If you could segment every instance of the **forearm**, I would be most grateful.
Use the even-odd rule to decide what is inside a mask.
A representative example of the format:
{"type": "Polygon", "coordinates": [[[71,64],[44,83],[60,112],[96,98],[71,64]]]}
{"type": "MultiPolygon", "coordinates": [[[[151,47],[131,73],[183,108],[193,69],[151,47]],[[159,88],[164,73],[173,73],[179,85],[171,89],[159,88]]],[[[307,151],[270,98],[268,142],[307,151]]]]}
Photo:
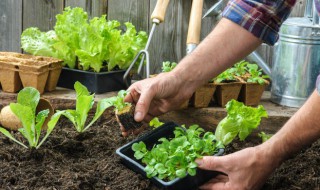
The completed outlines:
{"type": "Polygon", "coordinates": [[[173,74],[177,76],[189,86],[189,88],[195,89],[198,86],[206,82],[216,76],[223,71],[238,61],[242,59],[251,52],[255,49],[261,44],[261,40],[260,40],[249,32],[231,21],[226,19],[222,19],[212,32],[206,37],[192,53],[184,58],[173,71],[172,75],[173,74]]]}
{"type": "Polygon", "coordinates": [[[267,155],[271,155],[269,159],[274,159],[280,164],[281,162],[289,157],[306,146],[309,145],[320,137],[320,119],[319,115],[320,111],[320,96],[315,90],[313,93],[304,105],[300,108],[298,112],[294,114],[278,133],[273,136],[270,140],[260,146],[263,150],[268,152],[267,155]]]}

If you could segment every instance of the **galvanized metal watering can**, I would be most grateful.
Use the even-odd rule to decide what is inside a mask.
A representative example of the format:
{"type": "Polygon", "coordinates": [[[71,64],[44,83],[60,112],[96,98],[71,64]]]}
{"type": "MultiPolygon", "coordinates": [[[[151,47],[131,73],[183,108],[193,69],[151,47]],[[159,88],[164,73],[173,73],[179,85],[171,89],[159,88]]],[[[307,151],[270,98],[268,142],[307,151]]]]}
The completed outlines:
{"type": "Polygon", "coordinates": [[[314,5],[312,0],[308,0],[306,6],[304,17],[292,17],[287,19],[280,28],[279,39],[275,46],[274,50],[272,68],[269,67],[257,52],[252,53],[246,58],[249,60],[257,63],[265,73],[271,76],[272,81],[271,90],[271,101],[281,105],[292,107],[300,107],[306,100],[315,88],[315,84],[318,74],[320,74],[320,33],[319,16],[314,5]]]}

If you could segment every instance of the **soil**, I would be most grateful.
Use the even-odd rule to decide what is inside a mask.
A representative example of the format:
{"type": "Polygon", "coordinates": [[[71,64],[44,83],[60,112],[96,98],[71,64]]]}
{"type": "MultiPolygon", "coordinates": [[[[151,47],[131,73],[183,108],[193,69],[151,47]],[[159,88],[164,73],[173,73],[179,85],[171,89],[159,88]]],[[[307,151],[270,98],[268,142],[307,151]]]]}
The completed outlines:
{"type": "MultiPolygon", "coordinates": [[[[62,119],[44,144],[37,150],[31,150],[23,148],[0,134],[0,171],[1,175],[0,182],[0,189],[74,189],[93,189],[116,190],[156,190],[158,189],[148,180],[130,170],[120,163],[120,158],[115,154],[115,150],[121,146],[131,141],[137,137],[131,136],[127,138],[122,137],[119,128],[113,116],[99,121],[87,131],[81,134],[77,133],[69,121],[62,119]]],[[[304,150],[294,158],[286,162],[269,178],[268,182],[264,185],[263,189],[304,189],[319,190],[320,180],[320,140],[309,148],[304,150]]],[[[226,151],[229,153],[249,146],[253,146],[260,143],[260,139],[252,138],[245,142],[234,142],[226,151]]],[[[21,138],[20,134],[14,134],[17,138],[21,138]]]]}

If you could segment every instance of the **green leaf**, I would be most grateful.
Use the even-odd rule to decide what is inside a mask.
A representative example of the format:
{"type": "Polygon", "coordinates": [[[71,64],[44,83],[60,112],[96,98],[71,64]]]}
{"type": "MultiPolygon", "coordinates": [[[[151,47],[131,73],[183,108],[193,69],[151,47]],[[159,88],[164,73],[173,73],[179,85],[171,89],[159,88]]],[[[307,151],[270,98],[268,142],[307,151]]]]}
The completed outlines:
{"type": "Polygon", "coordinates": [[[177,177],[182,178],[186,176],[187,174],[186,169],[184,168],[180,168],[182,169],[178,169],[176,172],[177,177]]]}
{"type": "Polygon", "coordinates": [[[246,106],[242,103],[235,100],[231,100],[231,101],[227,103],[226,107],[228,114],[222,121],[220,121],[216,129],[215,135],[217,140],[221,141],[225,145],[229,144],[238,134],[240,140],[244,140],[253,130],[257,128],[260,123],[262,117],[268,117],[267,113],[263,106],[258,106],[257,108],[246,106]]]}
{"type": "Polygon", "coordinates": [[[156,164],[154,168],[156,169],[158,174],[163,174],[167,171],[165,167],[162,163],[157,163],[159,164],[156,164]]]}
{"type": "Polygon", "coordinates": [[[112,102],[111,102],[107,99],[103,99],[99,101],[97,105],[96,111],[94,117],[90,123],[85,127],[84,131],[85,131],[95,122],[99,119],[106,109],[112,106],[112,102]]]}
{"type": "Polygon", "coordinates": [[[25,148],[29,148],[21,142],[15,139],[10,133],[10,132],[5,129],[1,127],[0,128],[0,132],[13,141],[22,146],[25,148]]]}
{"type": "Polygon", "coordinates": [[[267,134],[264,132],[260,132],[258,135],[262,140],[263,143],[270,139],[273,135],[271,134],[267,134]]]}
{"type": "Polygon", "coordinates": [[[51,30],[47,32],[41,32],[38,28],[32,27],[30,27],[23,31],[22,35],[21,36],[21,45],[23,50],[33,55],[46,56],[53,57],[57,57],[57,53],[53,47],[53,46],[58,40],[54,31],[51,30]]]}
{"type": "Polygon", "coordinates": [[[64,111],[60,113],[63,115],[71,121],[78,131],[78,126],[76,120],[76,119],[80,117],[78,113],[74,110],[64,110],[64,111]]]}
{"type": "Polygon", "coordinates": [[[76,92],[77,98],[83,95],[88,96],[90,95],[90,93],[86,87],[79,82],[77,80],[74,85],[74,88],[76,92]]]}
{"type": "Polygon", "coordinates": [[[36,127],[35,125],[36,133],[36,144],[35,142],[36,146],[38,144],[41,132],[41,130],[45,121],[48,116],[49,112],[49,109],[45,109],[47,110],[43,110],[38,113],[36,117],[36,127]]]}
{"type": "Polygon", "coordinates": [[[149,126],[154,127],[152,128],[157,128],[163,125],[164,123],[159,121],[159,118],[155,117],[149,122],[149,126]]]}
{"type": "Polygon", "coordinates": [[[188,172],[190,176],[195,176],[196,174],[196,168],[188,168],[188,172]]]}
{"type": "Polygon", "coordinates": [[[169,72],[173,70],[177,65],[177,63],[175,62],[166,61],[162,63],[162,72],[169,72]]]}
{"type": "Polygon", "coordinates": [[[37,105],[38,105],[40,98],[40,94],[38,90],[32,87],[27,87],[23,89],[18,93],[17,99],[17,103],[21,104],[21,105],[30,107],[33,113],[35,114],[37,105]]]}
{"type": "Polygon", "coordinates": [[[27,138],[30,147],[35,147],[36,140],[35,137],[35,117],[34,112],[33,112],[31,107],[25,106],[18,103],[12,103],[11,102],[10,107],[12,111],[19,119],[20,120],[25,131],[25,135],[27,138]]]}
{"type": "Polygon", "coordinates": [[[47,129],[46,134],[39,144],[38,144],[36,148],[39,148],[48,137],[51,133],[56,125],[61,115],[64,114],[65,111],[59,111],[55,113],[51,118],[47,125],[48,126],[47,129]]]}
{"type": "Polygon", "coordinates": [[[76,101],[76,111],[79,117],[77,119],[76,117],[77,124],[79,128],[78,127],[78,132],[83,132],[84,130],[84,126],[87,119],[88,114],[92,107],[94,103],[94,95],[89,96],[85,95],[82,95],[78,97],[76,101]]]}

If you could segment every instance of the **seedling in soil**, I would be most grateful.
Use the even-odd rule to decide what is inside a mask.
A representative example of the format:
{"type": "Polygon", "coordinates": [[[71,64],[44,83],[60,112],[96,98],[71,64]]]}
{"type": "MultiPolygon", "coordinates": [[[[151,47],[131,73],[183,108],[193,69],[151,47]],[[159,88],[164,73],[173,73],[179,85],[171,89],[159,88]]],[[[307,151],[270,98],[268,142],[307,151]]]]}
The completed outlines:
{"type": "MultiPolygon", "coordinates": [[[[10,108],[14,114],[18,117],[22,124],[22,128],[17,129],[22,135],[22,136],[26,138],[29,144],[29,148],[35,148],[38,149],[48,137],[54,128],[59,118],[60,117],[56,114],[53,115],[47,125],[46,134],[39,143],[42,128],[47,117],[48,117],[49,111],[48,109],[40,111],[37,115],[36,112],[36,108],[38,104],[40,99],[40,95],[39,91],[34,88],[30,87],[26,87],[18,93],[17,103],[11,103],[10,108]]],[[[0,132],[15,142],[24,147],[28,148],[24,143],[14,138],[9,131],[1,127],[0,128],[0,132]]]]}
{"type": "Polygon", "coordinates": [[[81,133],[85,131],[90,128],[93,124],[93,123],[97,121],[106,109],[112,106],[112,104],[106,99],[101,100],[98,102],[95,114],[92,120],[89,124],[85,126],[87,119],[89,111],[91,110],[94,104],[94,94],[89,95],[91,94],[90,93],[85,86],[83,86],[80,82],[76,82],[74,86],[76,93],[76,109],[74,110],[69,109],[67,110],[59,111],[56,113],[60,118],[60,115],[63,115],[69,119],[73,124],[78,132],[81,133]]]}
{"type": "Polygon", "coordinates": [[[158,120],[160,119],[158,117],[154,117],[149,123],[149,126],[154,128],[154,129],[159,127],[163,125],[164,123],[158,120]]]}
{"type": "Polygon", "coordinates": [[[175,62],[166,61],[162,63],[162,72],[169,72],[173,70],[177,65],[177,63],[175,62]]]}
{"type": "Polygon", "coordinates": [[[125,130],[129,131],[130,130],[139,128],[143,125],[141,124],[143,123],[137,122],[134,120],[134,116],[135,106],[128,102],[126,102],[125,103],[124,98],[128,93],[128,92],[124,90],[120,90],[122,91],[119,91],[117,96],[109,98],[109,100],[111,103],[115,108],[115,112],[118,123],[125,128],[125,130]]]}
{"type": "Polygon", "coordinates": [[[271,78],[267,75],[263,75],[262,72],[262,70],[258,68],[258,65],[256,64],[247,64],[248,72],[249,72],[249,76],[247,80],[245,81],[253,83],[257,83],[261,84],[261,85],[266,83],[266,78],[271,78]]]}
{"type": "Polygon", "coordinates": [[[218,152],[219,149],[223,147],[222,143],[216,139],[212,132],[204,132],[204,130],[197,125],[193,125],[188,128],[190,129],[185,129],[184,126],[180,127],[176,127],[174,134],[175,135],[173,139],[161,138],[158,140],[161,144],[154,145],[150,145],[154,147],[149,151],[147,149],[147,145],[143,142],[134,143],[132,146],[132,150],[135,152],[134,157],[139,160],[142,159],[142,163],[146,164],[145,171],[149,178],[156,176],[160,179],[168,180],[172,180],[176,178],[182,178],[189,174],[192,176],[196,176],[196,171],[197,165],[195,161],[197,158],[201,158],[202,156],[211,155],[218,152]]]}
{"type": "Polygon", "coordinates": [[[263,143],[270,139],[273,135],[271,134],[266,134],[265,132],[261,132],[257,135],[262,139],[262,143],[263,143]]]}

